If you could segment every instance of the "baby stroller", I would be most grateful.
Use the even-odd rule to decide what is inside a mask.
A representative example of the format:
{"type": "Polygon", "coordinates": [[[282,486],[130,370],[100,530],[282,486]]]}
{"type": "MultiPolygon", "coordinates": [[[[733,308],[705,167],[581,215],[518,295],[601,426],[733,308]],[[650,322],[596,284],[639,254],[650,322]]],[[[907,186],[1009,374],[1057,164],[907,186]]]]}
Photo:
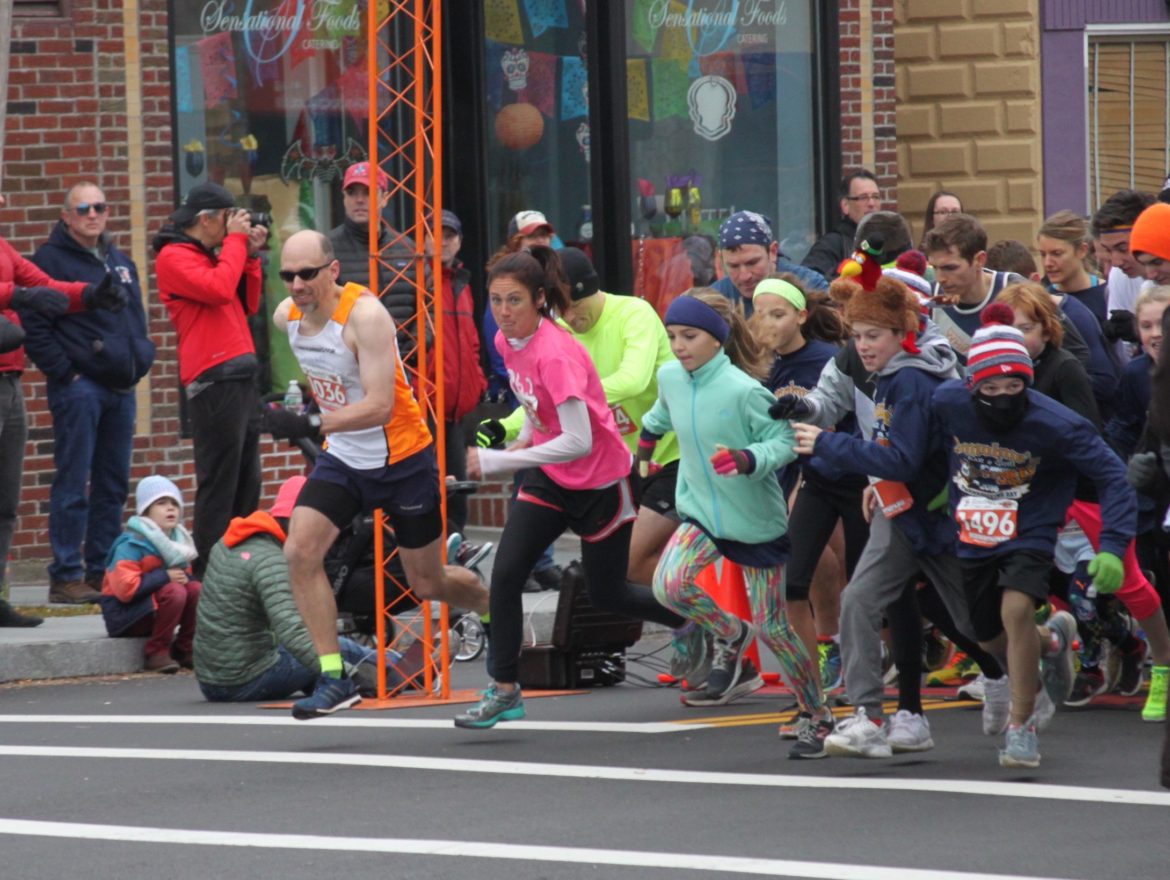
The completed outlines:
{"type": "MultiPolygon", "coordinates": [[[[326,555],[324,566],[334,594],[339,614],[338,632],[362,644],[374,646],[377,620],[375,573],[374,522],[372,515],[358,515],[340,534],[326,555]]],[[[419,602],[409,588],[405,572],[398,554],[391,555],[396,546],[392,530],[384,536],[383,551],[388,558],[384,586],[388,616],[386,623],[388,641],[393,640],[395,629],[393,618],[417,611],[419,602]]],[[[454,640],[455,659],[461,661],[475,660],[486,647],[486,634],[477,614],[451,607],[449,611],[449,623],[454,640]]],[[[483,575],[478,566],[493,548],[491,544],[471,545],[458,534],[451,534],[447,547],[447,563],[469,568],[483,581],[483,575]]],[[[298,447],[310,465],[316,463],[321,447],[311,439],[303,438],[291,442],[298,447]]],[[[450,481],[446,483],[447,496],[474,493],[479,486],[475,481],[450,481]]],[[[265,406],[280,405],[281,394],[264,397],[265,406]]]]}

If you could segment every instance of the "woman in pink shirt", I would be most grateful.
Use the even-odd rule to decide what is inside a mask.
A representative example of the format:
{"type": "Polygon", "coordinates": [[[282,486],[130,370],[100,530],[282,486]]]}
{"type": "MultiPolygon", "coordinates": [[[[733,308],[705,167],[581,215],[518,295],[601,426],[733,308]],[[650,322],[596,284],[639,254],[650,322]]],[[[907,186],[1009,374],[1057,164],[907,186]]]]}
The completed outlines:
{"type": "Polygon", "coordinates": [[[494,342],[507,367],[510,386],[526,413],[519,439],[507,450],[468,448],[467,466],[469,479],[495,478],[529,467],[499,542],[491,579],[489,673],[494,681],[477,705],[454,719],[458,727],[489,728],[499,721],[524,718],[525,712],[517,677],[522,635],[522,590],[528,574],[545,548],[568,528],[582,538],[582,565],[591,603],[597,608],[680,628],[686,621],[657,603],[648,587],[626,583],[630,533],[637,514],[638,486],[631,455],[616,426],[594,366],[586,350],[552,318],[569,307],[568,287],[555,251],[539,245],[505,256],[493,265],[488,278],[489,304],[499,329],[494,342]]]}

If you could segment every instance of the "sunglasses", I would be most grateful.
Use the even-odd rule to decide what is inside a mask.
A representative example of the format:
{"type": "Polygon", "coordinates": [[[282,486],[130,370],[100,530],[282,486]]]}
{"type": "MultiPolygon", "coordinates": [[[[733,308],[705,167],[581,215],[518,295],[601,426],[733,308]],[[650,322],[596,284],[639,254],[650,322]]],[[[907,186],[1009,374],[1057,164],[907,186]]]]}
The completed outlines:
{"type": "Polygon", "coordinates": [[[291,284],[295,278],[299,278],[303,281],[312,281],[320,271],[331,265],[332,262],[316,267],[310,267],[294,271],[282,270],[278,272],[280,279],[287,284],[291,284]]]}
{"type": "Polygon", "coordinates": [[[75,206],[76,213],[80,216],[87,216],[91,210],[100,215],[105,213],[107,209],[107,204],[103,202],[98,202],[94,203],[80,203],[75,206]]]}

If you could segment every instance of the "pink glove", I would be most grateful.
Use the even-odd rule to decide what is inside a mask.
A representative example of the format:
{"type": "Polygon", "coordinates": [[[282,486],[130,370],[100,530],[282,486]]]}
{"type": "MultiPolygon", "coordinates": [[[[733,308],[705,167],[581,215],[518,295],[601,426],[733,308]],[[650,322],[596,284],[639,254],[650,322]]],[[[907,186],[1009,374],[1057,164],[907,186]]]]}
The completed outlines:
{"type": "Polygon", "coordinates": [[[717,452],[709,459],[717,474],[724,476],[739,474],[749,474],[754,470],[755,464],[754,456],[747,450],[740,449],[730,450],[723,447],[717,447],[717,452]]]}

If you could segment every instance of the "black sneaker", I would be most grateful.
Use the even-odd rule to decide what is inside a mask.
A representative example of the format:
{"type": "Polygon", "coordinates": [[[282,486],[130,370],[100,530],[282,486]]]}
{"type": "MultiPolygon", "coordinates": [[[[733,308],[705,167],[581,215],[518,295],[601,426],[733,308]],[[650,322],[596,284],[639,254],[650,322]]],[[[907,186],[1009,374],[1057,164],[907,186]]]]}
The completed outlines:
{"type": "Polygon", "coordinates": [[[788,758],[797,760],[822,758],[826,756],[825,739],[835,731],[835,724],[831,717],[817,721],[811,721],[803,726],[798,732],[795,742],[788,752],[788,758]]]}
{"type": "Polygon", "coordinates": [[[18,611],[5,600],[0,599],[0,627],[18,627],[25,628],[38,626],[43,623],[43,619],[37,616],[25,614],[18,611]]]}
{"type": "Polygon", "coordinates": [[[719,638],[714,639],[714,652],[711,671],[707,680],[707,696],[714,700],[720,699],[736,685],[740,678],[741,666],[744,654],[756,635],[756,630],[753,624],[740,620],[740,633],[730,641],[719,638]]]}
{"type": "Polygon", "coordinates": [[[681,701],[684,705],[692,707],[715,706],[725,705],[762,688],[766,684],[751,659],[745,659],[742,664],[740,673],[737,683],[731,688],[718,697],[710,697],[705,686],[684,690],[681,695],[681,701]]]}
{"type": "Polygon", "coordinates": [[[1121,669],[1115,691],[1127,696],[1133,696],[1140,690],[1143,682],[1143,672],[1147,651],[1147,645],[1145,641],[1135,636],[1133,640],[1137,643],[1128,651],[1119,651],[1121,669]]]}
{"type": "Polygon", "coordinates": [[[1091,701],[1093,697],[1106,691],[1108,687],[1104,674],[1099,668],[1082,667],[1081,671],[1077,673],[1069,698],[1065,700],[1064,705],[1072,707],[1078,707],[1086,705],[1091,701]]]}

